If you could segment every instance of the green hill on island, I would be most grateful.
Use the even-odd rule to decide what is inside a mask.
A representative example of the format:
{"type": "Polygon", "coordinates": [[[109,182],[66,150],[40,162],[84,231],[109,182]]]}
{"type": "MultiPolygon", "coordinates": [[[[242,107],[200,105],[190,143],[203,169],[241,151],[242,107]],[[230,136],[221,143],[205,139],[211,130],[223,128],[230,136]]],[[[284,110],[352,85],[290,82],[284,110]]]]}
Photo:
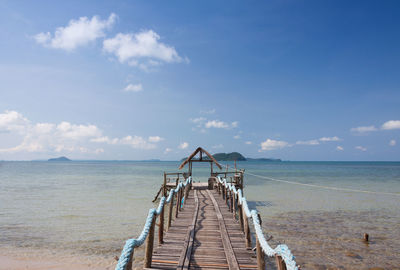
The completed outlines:
{"type": "MultiPolygon", "coordinates": [[[[233,153],[218,153],[211,155],[218,161],[255,161],[274,162],[280,162],[281,160],[282,159],[263,158],[245,158],[241,153],[235,152],[231,152],[233,153]]],[[[203,159],[207,160],[209,158],[207,157],[203,157],[203,159]]],[[[181,160],[183,161],[187,159],[187,157],[186,157],[181,160]]]]}
{"type": "Polygon", "coordinates": [[[246,159],[243,155],[237,152],[234,152],[230,153],[217,153],[213,155],[214,158],[219,161],[235,161],[233,160],[241,161],[245,161],[246,159]]]}
{"type": "Polygon", "coordinates": [[[64,156],[56,158],[51,158],[47,160],[49,161],[71,161],[71,160],[64,156]]]}

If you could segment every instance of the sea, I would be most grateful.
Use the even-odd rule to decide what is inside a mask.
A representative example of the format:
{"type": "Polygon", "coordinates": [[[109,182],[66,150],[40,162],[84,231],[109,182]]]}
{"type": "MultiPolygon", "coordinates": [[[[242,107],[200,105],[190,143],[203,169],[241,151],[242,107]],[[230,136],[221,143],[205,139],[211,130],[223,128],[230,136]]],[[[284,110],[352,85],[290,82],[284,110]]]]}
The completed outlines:
{"type": "MultiPolygon", "coordinates": [[[[59,162],[35,161],[0,161],[0,255],[0,270],[3,258],[24,258],[28,264],[30,259],[54,257],[67,264],[72,260],[83,261],[94,269],[114,269],[115,261],[114,257],[119,256],[126,239],[139,236],[149,209],[158,205],[152,202],[163,181],[163,172],[177,172],[179,161],[81,161],[59,162]]],[[[264,231],[272,247],[282,243],[288,245],[302,269],[400,269],[400,162],[270,162],[245,161],[236,163],[238,168],[244,169],[244,193],[250,207],[260,211],[264,231]],[[362,240],[365,233],[369,234],[369,242],[362,240]]],[[[205,164],[194,164],[193,181],[208,181],[209,167],[205,164]]],[[[135,255],[135,265],[139,270],[143,257],[143,251],[141,247],[135,255]]],[[[232,171],[234,165],[225,161],[223,171],[227,164],[232,171]]],[[[273,257],[270,262],[273,270],[273,257]]]]}

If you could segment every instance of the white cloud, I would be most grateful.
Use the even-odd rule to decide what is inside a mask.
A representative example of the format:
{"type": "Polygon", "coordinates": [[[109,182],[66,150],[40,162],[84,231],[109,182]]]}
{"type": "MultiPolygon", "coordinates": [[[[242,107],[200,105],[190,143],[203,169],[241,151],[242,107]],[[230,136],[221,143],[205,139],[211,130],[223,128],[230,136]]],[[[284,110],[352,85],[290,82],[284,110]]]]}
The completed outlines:
{"type": "Polygon", "coordinates": [[[250,141],[246,141],[245,144],[250,145],[253,143],[250,141]]]}
{"type": "Polygon", "coordinates": [[[189,119],[192,123],[199,124],[200,124],[207,120],[207,119],[203,117],[199,117],[197,118],[193,118],[189,119]]]}
{"type": "Polygon", "coordinates": [[[318,145],[320,144],[318,140],[309,140],[307,141],[297,141],[296,144],[299,145],[318,145]]]}
{"type": "Polygon", "coordinates": [[[64,121],[57,125],[56,129],[60,136],[66,138],[76,140],[93,137],[100,137],[102,132],[94,125],[75,125],[64,121]]]}
{"type": "Polygon", "coordinates": [[[220,144],[212,146],[213,149],[220,149],[224,147],[223,144],[220,144]]]}
{"type": "Polygon", "coordinates": [[[362,146],[356,146],[355,149],[362,151],[367,151],[367,148],[366,148],[362,146]]]}
{"type": "Polygon", "coordinates": [[[240,139],[242,137],[240,135],[236,135],[232,138],[236,139],[240,139]]]}
{"type": "Polygon", "coordinates": [[[400,129],[400,120],[391,120],[386,122],[382,125],[381,129],[386,130],[400,129]]]}
{"type": "Polygon", "coordinates": [[[394,140],[390,140],[389,145],[391,146],[395,146],[396,144],[396,140],[392,139],[394,140]]]}
{"type": "Polygon", "coordinates": [[[167,154],[173,150],[171,148],[167,148],[164,150],[164,154],[167,154]]]}
{"type": "Polygon", "coordinates": [[[214,114],[216,111],[216,109],[211,109],[209,110],[201,110],[200,113],[203,114],[214,114]]]}
{"type": "Polygon", "coordinates": [[[124,89],[124,91],[129,92],[139,92],[143,90],[142,84],[128,84],[124,89]]]}
{"type": "Polygon", "coordinates": [[[188,148],[189,144],[186,142],[181,143],[178,147],[180,149],[184,149],[188,148]]]}
{"type": "Polygon", "coordinates": [[[121,138],[111,138],[103,135],[101,130],[97,126],[90,124],[85,125],[81,124],[74,124],[64,121],[58,124],[48,123],[32,123],[21,114],[15,111],[6,111],[0,115],[0,131],[5,131],[12,136],[18,135],[22,137],[22,142],[16,146],[7,148],[0,149],[0,153],[31,152],[44,152],[53,153],[68,152],[91,153],[97,154],[105,152],[103,148],[92,148],[90,143],[104,143],[112,145],[129,145],[133,148],[138,149],[152,149],[156,148],[156,144],[164,139],[159,136],[150,136],[147,140],[139,136],[128,136],[121,138]]]}
{"type": "Polygon", "coordinates": [[[286,141],[281,141],[269,139],[267,139],[267,140],[261,143],[261,151],[267,151],[284,148],[290,146],[289,143],[285,142],[286,141]]]}
{"type": "Polygon", "coordinates": [[[335,136],[333,137],[323,137],[318,140],[324,142],[336,141],[340,141],[341,139],[339,137],[335,136]]]}
{"type": "Polygon", "coordinates": [[[152,66],[157,66],[164,62],[168,63],[177,62],[182,62],[183,60],[178,54],[174,47],[165,44],[160,42],[160,36],[155,32],[151,30],[147,30],[134,34],[127,34],[119,33],[113,38],[104,40],[103,45],[104,51],[115,55],[121,63],[127,63],[133,66],[137,66],[145,70],[152,66]]]}
{"type": "Polygon", "coordinates": [[[365,133],[370,132],[377,131],[377,128],[375,126],[371,125],[372,126],[363,126],[352,128],[350,130],[351,132],[356,133],[365,133]]]}
{"type": "Polygon", "coordinates": [[[117,17],[113,12],[107,20],[101,20],[98,16],[94,16],[90,19],[87,17],[81,17],[77,20],[70,20],[67,26],[63,27],[58,27],[55,32],[53,37],[49,32],[44,33],[44,32],[38,34],[34,37],[37,43],[41,44],[47,47],[66,50],[69,51],[76,49],[77,47],[86,45],[96,40],[97,39],[105,36],[105,30],[110,28],[115,22],[117,17]]]}
{"type": "Polygon", "coordinates": [[[157,143],[164,140],[165,139],[159,136],[150,136],[148,139],[148,141],[153,143],[157,143]]]}
{"type": "Polygon", "coordinates": [[[29,123],[29,122],[23,115],[18,112],[14,111],[10,111],[6,110],[3,114],[0,114],[0,131],[6,131],[10,132],[11,131],[24,132],[26,127],[29,123]]]}
{"type": "Polygon", "coordinates": [[[340,151],[344,151],[344,148],[342,146],[338,146],[337,145],[336,150],[340,151]]]}
{"type": "Polygon", "coordinates": [[[143,137],[139,136],[129,136],[131,135],[124,137],[119,140],[119,144],[123,144],[128,145],[135,149],[152,149],[156,148],[156,145],[145,140],[143,137]]]}
{"type": "Polygon", "coordinates": [[[229,123],[217,120],[210,120],[205,123],[205,128],[221,128],[225,129],[236,128],[238,126],[238,122],[236,121],[235,121],[230,124],[229,123]]]}

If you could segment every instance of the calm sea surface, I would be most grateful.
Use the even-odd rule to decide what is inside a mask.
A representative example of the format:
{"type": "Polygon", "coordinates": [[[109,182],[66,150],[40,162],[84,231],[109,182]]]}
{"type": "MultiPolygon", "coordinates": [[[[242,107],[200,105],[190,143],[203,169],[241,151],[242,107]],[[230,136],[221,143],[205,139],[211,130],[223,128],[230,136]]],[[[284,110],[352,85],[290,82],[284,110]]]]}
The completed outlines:
{"type": "MultiPolygon", "coordinates": [[[[326,269],[330,265],[350,269],[368,269],[373,266],[388,269],[400,269],[400,162],[280,162],[274,163],[242,162],[237,165],[247,172],[272,178],[330,187],[334,187],[377,192],[367,193],[333,190],[273,181],[245,174],[245,196],[250,202],[250,207],[256,207],[263,217],[264,231],[272,237],[271,246],[284,241],[293,251],[298,261],[305,269],[326,269]],[[361,239],[364,232],[369,233],[371,241],[366,245],[361,239]]],[[[157,206],[151,202],[162,181],[163,171],[176,172],[179,162],[82,162],[0,162],[0,247],[11,254],[20,250],[46,250],[56,253],[82,254],[110,258],[118,255],[126,239],[140,234],[148,209],[157,206]]],[[[201,166],[194,169],[194,180],[206,181],[210,168],[201,166]]]]}

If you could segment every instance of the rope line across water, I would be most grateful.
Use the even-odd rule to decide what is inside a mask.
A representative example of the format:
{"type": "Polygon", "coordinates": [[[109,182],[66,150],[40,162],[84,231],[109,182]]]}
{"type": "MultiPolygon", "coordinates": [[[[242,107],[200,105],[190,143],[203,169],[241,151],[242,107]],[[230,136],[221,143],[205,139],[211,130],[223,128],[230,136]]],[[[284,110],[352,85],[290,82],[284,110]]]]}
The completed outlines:
{"type": "Polygon", "coordinates": [[[269,177],[246,172],[246,174],[256,177],[272,181],[298,185],[316,188],[320,188],[325,189],[339,191],[354,192],[361,193],[374,194],[389,195],[400,196],[400,193],[384,192],[375,191],[361,190],[346,188],[335,187],[318,185],[314,184],[310,184],[292,181],[277,179],[269,177]]]}
{"type": "Polygon", "coordinates": [[[160,215],[161,212],[165,204],[170,202],[174,194],[178,192],[181,188],[185,187],[192,182],[192,178],[190,176],[185,183],[180,183],[175,189],[171,189],[168,198],[162,197],[160,201],[159,205],[157,209],[154,208],[150,209],[144,226],[142,231],[139,237],[135,239],[128,239],[125,244],[121,253],[121,255],[115,268],[115,270],[126,270],[126,268],[133,255],[134,248],[142,245],[147,237],[154,217],[160,215]]]}

